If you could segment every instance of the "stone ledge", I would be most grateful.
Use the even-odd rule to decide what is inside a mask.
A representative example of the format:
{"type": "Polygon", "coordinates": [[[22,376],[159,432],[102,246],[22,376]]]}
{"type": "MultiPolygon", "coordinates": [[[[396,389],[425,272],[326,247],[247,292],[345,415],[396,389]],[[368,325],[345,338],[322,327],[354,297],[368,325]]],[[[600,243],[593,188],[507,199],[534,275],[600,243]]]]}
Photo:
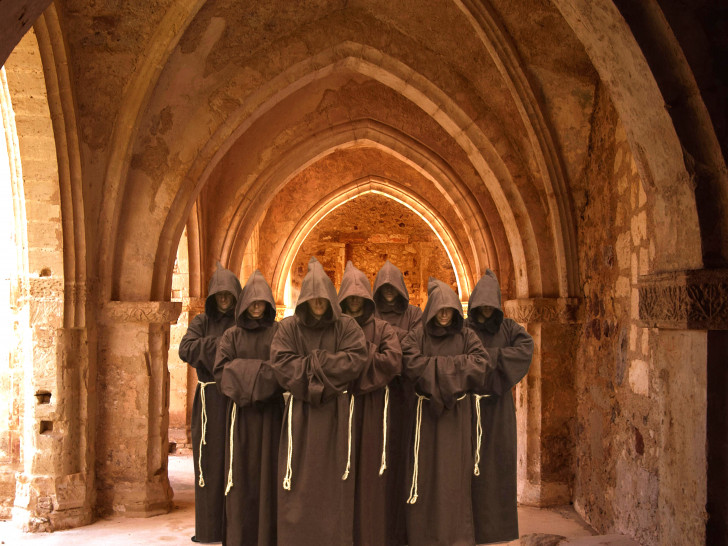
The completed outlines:
{"type": "Polygon", "coordinates": [[[167,324],[175,323],[182,309],[182,302],[176,302],[156,301],[136,302],[109,301],[104,305],[100,314],[101,322],[107,325],[126,323],[167,324]]]}
{"type": "Polygon", "coordinates": [[[190,297],[181,297],[182,308],[182,312],[188,312],[192,315],[196,315],[205,311],[205,306],[206,298],[190,297]]]}
{"type": "Polygon", "coordinates": [[[520,323],[535,323],[539,322],[552,323],[576,323],[581,321],[581,309],[580,300],[576,298],[531,298],[527,299],[506,300],[503,305],[504,315],[520,323]]]}
{"type": "Polygon", "coordinates": [[[687,270],[653,274],[639,277],[638,281],[639,303],[639,320],[644,327],[683,330],[728,330],[728,270],[687,270]]]}

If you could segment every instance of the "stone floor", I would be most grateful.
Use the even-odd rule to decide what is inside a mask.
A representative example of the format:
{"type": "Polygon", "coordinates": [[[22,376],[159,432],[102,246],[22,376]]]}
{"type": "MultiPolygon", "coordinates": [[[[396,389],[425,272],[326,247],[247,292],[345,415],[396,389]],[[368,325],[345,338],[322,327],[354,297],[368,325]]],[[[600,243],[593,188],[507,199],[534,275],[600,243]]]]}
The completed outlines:
{"type": "MultiPolygon", "coordinates": [[[[154,546],[192,545],[190,539],[194,530],[194,502],[193,465],[191,455],[170,455],[169,462],[169,476],[174,492],[174,509],[168,514],[145,519],[114,518],[101,520],[85,527],[48,534],[25,534],[16,529],[12,523],[7,521],[0,522],[0,545],[28,544],[53,545],[74,545],[131,546],[135,545],[154,546]]],[[[618,535],[596,536],[593,530],[581,520],[571,507],[566,507],[547,510],[521,506],[519,513],[521,539],[507,544],[514,546],[638,546],[637,543],[618,535]]]]}

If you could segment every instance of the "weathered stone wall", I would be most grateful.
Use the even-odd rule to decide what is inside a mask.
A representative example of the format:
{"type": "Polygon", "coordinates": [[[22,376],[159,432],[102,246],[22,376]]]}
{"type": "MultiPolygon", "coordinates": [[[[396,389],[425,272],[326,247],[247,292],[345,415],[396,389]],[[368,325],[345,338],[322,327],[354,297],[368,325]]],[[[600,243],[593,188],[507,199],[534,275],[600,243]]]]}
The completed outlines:
{"type": "Polygon", "coordinates": [[[691,477],[701,457],[692,443],[704,446],[704,417],[700,416],[705,387],[704,355],[694,352],[700,345],[699,332],[682,332],[683,339],[668,343],[672,349],[663,346],[673,334],[643,327],[639,321],[638,277],[651,271],[655,252],[653,205],[640,180],[626,136],[605,92],[600,92],[594,112],[589,161],[575,199],[579,219],[580,260],[584,299],[584,321],[577,352],[576,382],[578,413],[576,444],[574,504],[579,512],[598,530],[628,534],[645,544],[661,544],[661,537],[700,536],[700,525],[693,521],[701,511],[694,506],[705,493],[691,477]],[[687,394],[685,402],[677,403],[681,389],[687,394]],[[683,501],[675,504],[677,490],[683,501]],[[686,423],[693,423],[691,432],[685,429],[686,423]]]}
{"type": "Polygon", "coordinates": [[[8,90],[11,97],[17,134],[15,149],[18,169],[13,184],[13,194],[17,264],[11,299],[15,320],[16,345],[12,349],[11,359],[20,369],[13,376],[13,426],[22,433],[9,468],[17,469],[12,514],[17,524],[28,530],[53,530],[85,524],[91,520],[88,473],[88,410],[86,406],[87,336],[85,329],[65,326],[65,302],[85,301],[85,290],[67,284],[64,267],[66,260],[73,262],[73,250],[64,247],[59,172],[53,122],[50,109],[44,69],[35,32],[28,32],[6,63],[8,90]]]}

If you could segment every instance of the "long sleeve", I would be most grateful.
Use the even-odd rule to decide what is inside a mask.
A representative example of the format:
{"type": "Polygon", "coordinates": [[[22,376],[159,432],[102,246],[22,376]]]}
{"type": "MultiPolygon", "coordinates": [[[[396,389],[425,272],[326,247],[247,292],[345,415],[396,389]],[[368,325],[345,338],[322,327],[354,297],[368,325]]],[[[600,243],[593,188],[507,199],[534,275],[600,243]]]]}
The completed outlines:
{"type": "Polygon", "coordinates": [[[337,350],[315,349],[307,354],[298,347],[295,319],[282,322],[273,340],[271,347],[271,366],[280,385],[295,397],[316,406],[332,398],[348,389],[350,383],[357,378],[366,365],[368,353],[365,336],[354,320],[342,321],[331,329],[335,329],[335,345],[337,350]]]}
{"type": "Polygon", "coordinates": [[[450,350],[451,355],[426,355],[421,348],[423,332],[419,329],[409,334],[402,342],[404,369],[403,373],[415,386],[417,392],[428,397],[432,408],[439,412],[446,408],[452,408],[460,396],[471,391],[478,390],[484,382],[488,363],[488,356],[476,334],[466,327],[457,336],[451,336],[448,342],[462,344],[457,351],[450,350]]]}
{"type": "Polygon", "coordinates": [[[242,407],[265,401],[282,391],[267,360],[262,358],[241,358],[236,347],[235,339],[238,332],[232,327],[224,333],[219,342],[214,367],[215,380],[221,392],[242,407]]]}
{"type": "Polygon", "coordinates": [[[500,395],[511,390],[527,373],[532,359],[534,346],[532,337],[523,327],[514,321],[507,321],[502,324],[501,328],[508,330],[504,332],[509,346],[501,347],[486,347],[493,369],[486,379],[484,386],[486,392],[493,393],[500,395]]]}
{"type": "Polygon", "coordinates": [[[207,335],[208,331],[208,318],[204,313],[196,316],[190,324],[186,333],[180,342],[179,349],[179,353],[180,359],[186,362],[191,366],[197,369],[203,369],[212,374],[216,355],[218,336],[207,335]]]}
{"type": "Polygon", "coordinates": [[[394,328],[385,321],[378,321],[374,327],[374,341],[367,341],[369,359],[366,367],[358,379],[355,390],[357,394],[364,394],[386,386],[393,378],[401,373],[402,365],[402,349],[397,335],[394,328]]]}

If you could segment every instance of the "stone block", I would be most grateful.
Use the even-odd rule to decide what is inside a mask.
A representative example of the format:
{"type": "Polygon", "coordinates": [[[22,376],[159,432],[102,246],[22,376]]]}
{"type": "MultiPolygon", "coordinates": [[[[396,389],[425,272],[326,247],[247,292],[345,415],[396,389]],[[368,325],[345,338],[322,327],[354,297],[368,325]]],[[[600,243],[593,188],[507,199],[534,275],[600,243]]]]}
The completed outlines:
{"type": "Polygon", "coordinates": [[[643,247],[639,249],[639,275],[642,276],[649,274],[650,268],[649,251],[647,247],[643,247]]]}
{"type": "Polygon", "coordinates": [[[630,261],[631,257],[631,237],[629,232],[624,232],[617,235],[616,250],[617,264],[620,270],[625,270],[630,267],[631,263],[630,261]]]}
{"type": "Polygon", "coordinates": [[[47,251],[50,250],[62,252],[62,232],[60,222],[36,221],[29,220],[27,232],[29,248],[41,248],[47,251]]]}
{"type": "Polygon", "coordinates": [[[631,221],[631,229],[632,241],[634,246],[640,246],[643,240],[645,240],[647,232],[647,216],[644,210],[633,217],[631,221]]]}
{"type": "Polygon", "coordinates": [[[626,276],[620,276],[617,280],[615,286],[615,296],[618,298],[625,298],[625,299],[630,297],[630,287],[631,289],[630,279],[626,276]]]}
{"type": "Polygon", "coordinates": [[[641,329],[642,333],[642,339],[641,350],[643,357],[649,357],[650,351],[650,333],[649,329],[645,328],[641,329]]]}
{"type": "Polygon", "coordinates": [[[649,367],[648,363],[642,360],[633,360],[630,365],[629,369],[628,380],[631,389],[634,393],[646,396],[649,396],[649,367]]]}
{"type": "Polygon", "coordinates": [[[640,341],[640,333],[641,331],[636,324],[631,324],[630,329],[630,344],[629,342],[630,351],[634,352],[637,351],[637,348],[640,341]]]}

